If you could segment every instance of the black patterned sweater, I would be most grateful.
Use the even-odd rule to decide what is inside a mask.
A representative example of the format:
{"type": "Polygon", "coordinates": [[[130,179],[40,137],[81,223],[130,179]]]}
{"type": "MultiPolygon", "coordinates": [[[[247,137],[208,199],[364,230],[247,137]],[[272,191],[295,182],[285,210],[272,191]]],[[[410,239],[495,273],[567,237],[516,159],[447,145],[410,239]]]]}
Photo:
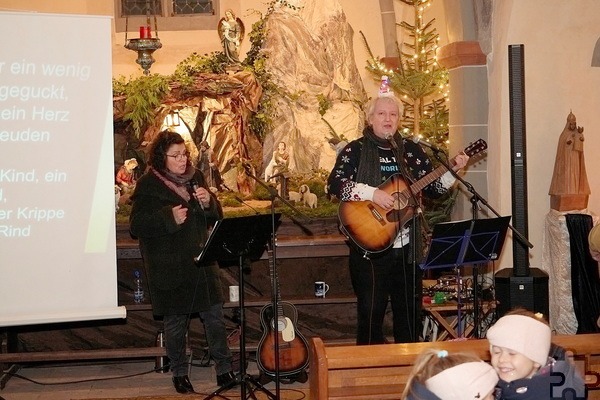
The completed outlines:
{"type": "MultiPolygon", "coordinates": [[[[327,184],[328,193],[336,196],[342,201],[351,201],[372,200],[371,196],[374,190],[364,190],[366,185],[356,182],[364,137],[360,137],[346,145],[338,155],[336,162],[329,176],[327,184]]],[[[409,172],[415,180],[419,179],[432,172],[434,168],[429,158],[420,145],[404,138],[403,142],[404,148],[404,162],[409,172]]],[[[393,175],[399,173],[398,164],[391,148],[378,147],[381,173],[381,184],[393,175]]],[[[454,182],[454,177],[447,171],[443,176],[435,180],[423,189],[423,195],[435,199],[443,195],[454,182]]]]}

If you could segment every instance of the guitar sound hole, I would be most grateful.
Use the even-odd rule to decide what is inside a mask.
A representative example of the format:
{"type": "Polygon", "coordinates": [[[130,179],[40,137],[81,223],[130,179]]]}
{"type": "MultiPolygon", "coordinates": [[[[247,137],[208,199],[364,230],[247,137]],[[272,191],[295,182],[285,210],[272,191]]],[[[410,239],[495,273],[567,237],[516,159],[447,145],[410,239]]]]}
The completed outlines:
{"type": "Polygon", "coordinates": [[[278,319],[278,330],[281,331],[285,329],[286,327],[286,325],[285,320],[281,319],[278,319]]]}
{"type": "Polygon", "coordinates": [[[401,193],[395,193],[394,196],[395,197],[394,208],[386,214],[386,220],[393,223],[397,223],[402,221],[403,216],[409,211],[404,209],[407,207],[408,202],[407,198],[401,193]]]}
{"type": "MultiPolygon", "coordinates": [[[[284,318],[278,318],[277,321],[277,331],[281,331],[285,330],[286,326],[287,326],[286,322],[284,318]]],[[[275,329],[275,320],[272,320],[271,327],[274,331],[275,329]]]]}
{"type": "Polygon", "coordinates": [[[402,210],[408,205],[408,201],[406,196],[400,193],[395,193],[394,195],[395,199],[394,204],[394,209],[397,210],[402,210]]]}

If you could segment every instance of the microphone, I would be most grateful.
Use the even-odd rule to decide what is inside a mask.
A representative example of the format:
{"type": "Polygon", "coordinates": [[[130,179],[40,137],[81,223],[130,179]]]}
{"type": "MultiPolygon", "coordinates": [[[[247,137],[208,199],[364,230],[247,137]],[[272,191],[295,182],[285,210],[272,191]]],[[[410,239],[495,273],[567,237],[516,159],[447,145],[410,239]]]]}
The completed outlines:
{"type": "Polygon", "coordinates": [[[269,177],[268,180],[271,180],[284,175],[284,172],[280,172],[278,173],[277,173],[269,177]]]}
{"type": "Polygon", "coordinates": [[[436,146],[421,139],[419,139],[419,137],[415,135],[413,135],[411,139],[412,139],[413,143],[422,145],[423,146],[427,147],[437,152],[441,150],[436,146]]]}
{"type": "Polygon", "coordinates": [[[246,162],[241,162],[242,165],[245,170],[246,174],[249,175],[252,173],[252,167],[250,163],[246,162]]]}
{"type": "Polygon", "coordinates": [[[221,186],[227,190],[227,191],[232,192],[234,191],[225,184],[226,183],[221,183],[221,186]]]}
{"type": "Polygon", "coordinates": [[[393,136],[394,135],[390,133],[385,136],[385,138],[390,144],[393,149],[397,149],[397,144],[393,136]]]}
{"type": "Polygon", "coordinates": [[[195,179],[191,179],[189,182],[190,187],[192,191],[192,195],[191,193],[192,198],[194,198],[200,206],[203,211],[204,209],[204,207],[202,203],[196,198],[194,194],[199,187],[200,187],[198,183],[195,179]]]}

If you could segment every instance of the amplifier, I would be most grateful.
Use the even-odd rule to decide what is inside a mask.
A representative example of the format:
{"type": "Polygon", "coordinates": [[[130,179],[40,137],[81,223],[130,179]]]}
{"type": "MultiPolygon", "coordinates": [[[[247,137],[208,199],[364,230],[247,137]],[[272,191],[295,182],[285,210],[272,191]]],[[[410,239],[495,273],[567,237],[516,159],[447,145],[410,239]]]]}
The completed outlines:
{"type": "Polygon", "coordinates": [[[499,318],[512,309],[521,307],[537,313],[542,313],[547,320],[549,320],[549,291],[548,287],[549,277],[545,272],[537,268],[529,268],[529,276],[514,276],[514,270],[510,268],[506,268],[496,273],[495,278],[495,283],[496,299],[498,303],[496,308],[499,318]]]}

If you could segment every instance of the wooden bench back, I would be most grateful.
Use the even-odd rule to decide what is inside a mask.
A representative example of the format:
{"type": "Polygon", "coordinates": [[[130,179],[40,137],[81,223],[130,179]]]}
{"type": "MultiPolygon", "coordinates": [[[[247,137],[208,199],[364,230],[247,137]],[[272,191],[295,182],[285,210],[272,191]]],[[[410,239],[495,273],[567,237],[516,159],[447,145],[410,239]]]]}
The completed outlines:
{"type": "MultiPolygon", "coordinates": [[[[486,339],[474,339],[458,341],[430,342],[361,346],[348,345],[344,346],[326,346],[320,338],[314,336],[310,341],[311,353],[309,375],[310,398],[314,400],[339,399],[398,399],[404,388],[416,357],[428,348],[443,349],[449,352],[471,352],[486,362],[490,360],[489,343],[486,339]]],[[[588,371],[600,372],[600,334],[589,334],[585,335],[561,335],[553,337],[553,342],[583,358],[588,371]]]]}

